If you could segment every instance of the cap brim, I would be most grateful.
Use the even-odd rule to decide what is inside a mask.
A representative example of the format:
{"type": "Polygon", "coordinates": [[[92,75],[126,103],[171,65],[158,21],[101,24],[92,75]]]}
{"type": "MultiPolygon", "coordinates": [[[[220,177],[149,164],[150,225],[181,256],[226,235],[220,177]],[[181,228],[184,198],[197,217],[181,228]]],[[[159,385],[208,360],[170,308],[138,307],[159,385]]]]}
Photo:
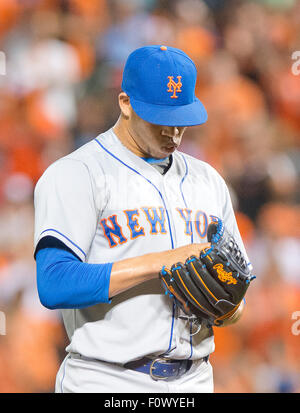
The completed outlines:
{"type": "Polygon", "coordinates": [[[130,98],[130,102],[133,109],[139,117],[148,122],[159,125],[170,126],[193,126],[202,124],[207,121],[207,113],[205,107],[197,97],[194,102],[190,104],[181,106],[176,106],[156,105],[143,102],[130,98]]]}

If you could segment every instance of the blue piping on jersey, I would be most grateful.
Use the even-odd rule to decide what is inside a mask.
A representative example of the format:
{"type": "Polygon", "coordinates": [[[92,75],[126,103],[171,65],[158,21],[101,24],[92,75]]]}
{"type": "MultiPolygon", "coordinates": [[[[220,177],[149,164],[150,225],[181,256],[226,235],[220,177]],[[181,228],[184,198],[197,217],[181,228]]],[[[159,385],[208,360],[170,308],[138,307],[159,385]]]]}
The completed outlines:
{"type": "MultiPolygon", "coordinates": [[[[188,166],[185,158],[181,153],[182,159],[183,159],[185,164],[186,170],[185,174],[181,181],[180,185],[180,189],[181,193],[186,209],[187,209],[187,204],[182,189],[183,183],[188,174],[188,166]]],[[[189,358],[189,359],[192,357],[193,353],[192,333],[192,321],[190,324],[190,342],[191,352],[189,358]]],[[[193,231],[193,227],[192,222],[190,222],[191,236],[191,242],[192,244],[194,240],[193,231]]]]}
{"type": "Polygon", "coordinates": [[[54,229],[50,229],[52,228],[48,229],[47,229],[41,232],[41,234],[42,234],[48,231],[52,231],[57,233],[64,237],[66,239],[80,251],[81,251],[84,256],[86,257],[86,255],[84,251],[77,245],[66,236],[60,232],[54,229]]]}
{"type": "MultiPolygon", "coordinates": [[[[185,157],[181,154],[182,157],[184,161],[186,169],[185,175],[183,177],[180,183],[180,188],[181,194],[186,208],[187,210],[187,204],[183,193],[182,186],[184,181],[188,174],[188,168],[187,163],[185,157]]],[[[190,221],[191,237],[191,242],[192,244],[194,239],[193,232],[193,227],[191,222],[190,221]]]]}
{"type": "Polygon", "coordinates": [[[160,196],[164,206],[167,216],[168,224],[170,233],[171,243],[172,249],[174,249],[174,245],[171,227],[170,222],[169,214],[163,197],[160,191],[152,182],[139,172],[124,162],[102,145],[96,138],[95,141],[99,144],[102,149],[106,151],[106,152],[125,166],[137,174],[142,177],[156,189],[160,196]]]}
{"type": "Polygon", "coordinates": [[[173,302],[172,316],[172,320],[171,331],[169,345],[168,349],[166,353],[168,353],[171,349],[172,342],[173,336],[174,325],[175,315],[175,302],[173,302]]]}
{"type": "MultiPolygon", "coordinates": [[[[162,200],[164,207],[166,211],[169,229],[170,233],[171,243],[172,249],[174,249],[174,245],[171,227],[170,223],[170,219],[166,206],[164,199],[161,193],[157,187],[148,179],[139,172],[125,163],[101,144],[96,138],[95,140],[103,150],[113,157],[115,159],[128,168],[142,177],[156,189],[160,196],[162,200]]],[[[175,312],[175,303],[173,303],[172,321],[169,346],[167,352],[170,352],[173,335],[174,326],[175,312]]]]}
{"type": "Polygon", "coordinates": [[[192,331],[193,333],[192,328],[193,330],[192,322],[190,322],[190,342],[191,352],[189,358],[189,360],[192,356],[193,354],[193,350],[192,335],[192,331]]]}

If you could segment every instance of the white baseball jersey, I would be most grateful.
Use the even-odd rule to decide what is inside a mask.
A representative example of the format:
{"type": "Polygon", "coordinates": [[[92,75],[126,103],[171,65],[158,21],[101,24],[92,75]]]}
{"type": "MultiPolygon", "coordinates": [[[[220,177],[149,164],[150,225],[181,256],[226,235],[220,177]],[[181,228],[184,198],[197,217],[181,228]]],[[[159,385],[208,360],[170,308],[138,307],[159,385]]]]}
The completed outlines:
{"type": "MultiPolygon", "coordinates": [[[[37,184],[35,191],[35,247],[43,237],[48,235],[58,238],[86,263],[107,263],[179,247],[192,243],[205,243],[208,224],[216,217],[221,218],[237,240],[242,251],[246,254],[237,226],[227,186],[216,170],[206,163],[178,151],[174,151],[172,165],[163,176],[152,166],[127,149],[111,129],[54,163],[44,173],[37,184]]],[[[109,362],[123,363],[149,355],[157,356],[166,353],[172,359],[199,359],[214,351],[213,329],[202,327],[199,333],[192,336],[189,321],[178,318],[171,299],[165,295],[158,278],[141,284],[113,297],[109,303],[102,303],[82,309],[62,309],[63,318],[70,342],[66,350],[88,357],[109,362]]]]}

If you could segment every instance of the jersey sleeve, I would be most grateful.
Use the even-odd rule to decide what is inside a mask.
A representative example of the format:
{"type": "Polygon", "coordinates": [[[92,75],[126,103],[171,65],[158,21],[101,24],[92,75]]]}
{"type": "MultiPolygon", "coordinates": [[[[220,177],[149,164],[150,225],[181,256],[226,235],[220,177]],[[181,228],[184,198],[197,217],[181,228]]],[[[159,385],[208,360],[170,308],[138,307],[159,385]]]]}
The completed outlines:
{"type": "Polygon", "coordinates": [[[243,241],[241,236],[239,230],[236,219],[229,191],[225,181],[223,181],[223,192],[224,196],[223,209],[222,214],[225,225],[229,232],[231,233],[238,244],[246,259],[250,270],[254,269],[253,268],[251,263],[249,260],[243,241]]]}
{"type": "Polygon", "coordinates": [[[34,195],[35,219],[34,246],[36,251],[43,239],[50,236],[58,239],[70,249],[71,249],[84,263],[96,231],[98,214],[93,191],[92,182],[88,168],[82,161],[73,159],[64,158],[57,161],[46,170],[36,185],[34,195]]]}

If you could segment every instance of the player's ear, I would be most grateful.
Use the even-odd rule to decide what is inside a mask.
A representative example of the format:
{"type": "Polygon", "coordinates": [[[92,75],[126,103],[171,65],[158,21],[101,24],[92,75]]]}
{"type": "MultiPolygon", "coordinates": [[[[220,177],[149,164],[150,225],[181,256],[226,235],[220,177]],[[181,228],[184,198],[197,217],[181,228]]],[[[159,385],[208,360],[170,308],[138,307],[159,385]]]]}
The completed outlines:
{"type": "Polygon", "coordinates": [[[130,103],[130,98],[125,92],[121,92],[118,97],[119,101],[119,104],[122,115],[125,119],[129,119],[131,114],[132,109],[130,103]]]}

